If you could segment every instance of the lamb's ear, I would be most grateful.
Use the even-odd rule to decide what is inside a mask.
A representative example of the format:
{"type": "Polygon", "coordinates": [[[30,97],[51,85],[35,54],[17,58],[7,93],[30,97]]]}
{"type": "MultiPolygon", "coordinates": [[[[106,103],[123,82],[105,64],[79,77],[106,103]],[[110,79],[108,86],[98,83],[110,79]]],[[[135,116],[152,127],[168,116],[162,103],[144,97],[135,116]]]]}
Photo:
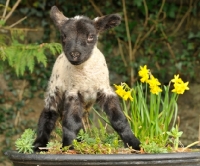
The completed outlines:
{"type": "Polygon", "coordinates": [[[103,17],[98,17],[94,19],[96,29],[100,32],[114,27],[120,24],[121,22],[121,16],[118,14],[109,14],[111,15],[101,16],[103,17]]]}
{"type": "Polygon", "coordinates": [[[50,11],[50,16],[56,26],[56,27],[60,29],[64,22],[65,22],[69,19],[63,15],[56,6],[53,6],[50,11]]]}

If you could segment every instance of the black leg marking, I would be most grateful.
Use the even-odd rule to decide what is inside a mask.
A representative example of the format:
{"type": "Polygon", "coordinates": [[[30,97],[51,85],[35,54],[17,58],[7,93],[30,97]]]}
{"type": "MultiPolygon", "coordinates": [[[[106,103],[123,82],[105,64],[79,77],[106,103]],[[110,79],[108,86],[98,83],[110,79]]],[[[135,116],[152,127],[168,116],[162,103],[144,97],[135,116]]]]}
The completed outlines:
{"type": "Polygon", "coordinates": [[[44,109],[41,114],[39,119],[38,126],[37,137],[33,145],[34,145],[34,151],[41,151],[37,148],[40,147],[46,147],[47,142],[48,143],[51,132],[54,129],[56,121],[58,117],[58,113],[57,112],[53,110],[47,109],[44,108],[44,109]]]}
{"type": "Polygon", "coordinates": [[[76,96],[68,96],[67,98],[66,96],[65,102],[63,116],[62,127],[63,125],[63,147],[66,146],[71,145],[73,140],[77,138],[76,137],[80,129],[83,127],[82,122],[83,109],[82,104],[80,97],[76,96]]]}
{"type": "Polygon", "coordinates": [[[138,150],[140,149],[139,144],[140,146],[140,141],[136,138],[132,132],[129,124],[125,116],[120,107],[119,101],[117,97],[118,96],[111,95],[113,96],[100,95],[105,97],[103,100],[103,108],[109,118],[110,121],[112,126],[120,136],[124,143],[125,147],[130,146],[132,146],[132,148],[138,150]]]}

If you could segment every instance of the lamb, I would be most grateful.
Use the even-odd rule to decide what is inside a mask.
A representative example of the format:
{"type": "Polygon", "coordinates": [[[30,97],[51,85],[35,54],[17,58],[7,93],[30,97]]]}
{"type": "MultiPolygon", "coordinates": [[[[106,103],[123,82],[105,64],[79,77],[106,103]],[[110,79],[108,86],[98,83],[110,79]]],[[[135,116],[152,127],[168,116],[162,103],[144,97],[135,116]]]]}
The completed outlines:
{"type": "Polygon", "coordinates": [[[112,126],[122,139],[125,147],[130,146],[135,149],[139,150],[140,141],[133,134],[127,120],[120,107],[119,100],[117,96],[111,87],[109,81],[109,74],[104,55],[100,51],[97,47],[97,41],[99,33],[116,26],[120,24],[122,18],[117,14],[112,14],[96,18],[92,20],[84,16],[76,16],[73,18],[68,18],[63,15],[56,6],[52,6],[50,13],[50,16],[54,23],[61,33],[63,52],[57,59],[54,65],[45,99],[45,105],[39,119],[37,133],[37,137],[34,143],[34,151],[39,151],[39,147],[45,147],[49,139],[51,131],[54,129],[56,121],[60,115],[62,118],[63,140],[62,141],[63,147],[66,146],[71,145],[73,140],[76,139],[77,134],[82,127],[83,129],[82,119],[84,112],[92,107],[94,103],[98,103],[106,113],[110,121],[112,126]]]}

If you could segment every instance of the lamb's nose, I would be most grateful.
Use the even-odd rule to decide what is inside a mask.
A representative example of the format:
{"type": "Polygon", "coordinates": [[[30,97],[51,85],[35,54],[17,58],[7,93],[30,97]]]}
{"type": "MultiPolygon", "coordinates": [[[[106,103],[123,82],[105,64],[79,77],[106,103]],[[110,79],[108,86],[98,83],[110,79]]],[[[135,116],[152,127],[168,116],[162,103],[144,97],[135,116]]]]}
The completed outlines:
{"type": "Polygon", "coordinates": [[[81,53],[77,51],[74,51],[70,52],[70,54],[75,61],[81,54],[81,53]]]}

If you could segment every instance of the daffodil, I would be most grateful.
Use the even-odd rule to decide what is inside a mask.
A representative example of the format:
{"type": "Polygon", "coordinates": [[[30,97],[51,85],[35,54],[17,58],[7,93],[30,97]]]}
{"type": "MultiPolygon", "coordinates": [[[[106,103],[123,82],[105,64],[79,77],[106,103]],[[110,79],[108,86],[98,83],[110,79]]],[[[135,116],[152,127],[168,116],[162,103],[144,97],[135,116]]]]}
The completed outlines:
{"type": "Polygon", "coordinates": [[[146,64],[144,67],[140,66],[139,75],[139,76],[143,77],[143,76],[148,74],[149,73],[149,69],[148,71],[146,64]]]}
{"type": "Polygon", "coordinates": [[[146,64],[144,67],[140,66],[140,69],[138,73],[140,77],[143,77],[139,80],[142,82],[143,82],[143,83],[148,81],[149,77],[149,68],[148,70],[146,64]]]}
{"type": "Polygon", "coordinates": [[[142,83],[147,82],[149,78],[149,75],[144,75],[140,80],[142,83]]]}
{"type": "Polygon", "coordinates": [[[190,83],[188,82],[184,83],[180,77],[179,79],[179,75],[174,75],[174,79],[173,79],[170,81],[174,83],[174,89],[171,91],[178,94],[182,94],[186,91],[184,90],[189,90],[188,84],[190,83]]]}
{"type": "Polygon", "coordinates": [[[176,84],[177,83],[182,83],[183,82],[181,78],[179,78],[179,73],[178,75],[174,75],[174,79],[173,79],[170,81],[176,84]]]}
{"type": "Polygon", "coordinates": [[[133,98],[131,95],[131,93],[132,89],[128,87],[129,86],[125,83],[121,83],[121,85],[115,85],[114,83],[114,85],[117,90],[114,91],[119,95],[119,96],[125,100],[130,99],[132,102],[133,98]]]}
{"type": "Polygon", "coordinates": [[[158,81],[159,80],[152,75],[150,75],[150,79],[146,82],[148,83],[150,88],[150,92],[154,94],[159,94],[157,93],[162,92],[162,89],[158,86],[162,84],[158,81]]]}
{"type": "Polygon", "coordinates": [[[124,94],[123,99],[126,100],[129,98],[132,102],[133,101],[133,97],[131,95],[131,91],[128,91],[124,94]]]}
{"type": "Polygon", "coordinates": [[[162,84],[158,81],[157,77],[156,79],[153,75],[150,75],[150,79],[146,82],[151,86],[149,87],[153,86],[152,87],[154,86],[158,86],[162,84]]]}
{"type": "Polygon", "coordinates": [[[114,91],[119,95],[119,96],[123,98],[124,95],[126,91],[123,89],[123,86],[114,84],[114,85],[117,90],[114,91]]]}
{"type": "Polygon", "coordinates": [[[188,82],[185,83],[181,80],[179,83],[175,83],[174,85],[174,89],[171,91],[178,94],[182,94],[186,91],[184,90],[189,90],[188,84],[190,83],[188,82]]]}
{"type": "Polygon", "coordinates": [[[162,92],[162,89],[158,86],[152,86],[151,88],[150,86],[150,91],[153,95],[154,94],[158,95],[159,92],[162,92]]]}
{"type": "Polygon", "coordinates": [[[115,91],[122,99],[123,104],[122,105],[125,114],[128,118],[129,122],[133,128],[135,135],[141,138],[148,137],[153,140],[154,138],[159,139],[166,140],[163,143],[164,146],[168,145],[169,135],[163,133],[170,133],[168,129],[174,126],[176,122],[176,118],[178,114],[177,107],[177,101],[179,94],[184,94],[185,90],[189,90],[188,86],[189,82],[185,82],[180,78],[178,74],[173,76],[174,77],[167,86],[163,86],[163,90],[161,87],[161,84],[158,79],[154,77],[145,64],[144,66],[140,66],[140,69],[138,73],[140,78],[140,83],[136,84],[134,89],[129,87],[126,83],[121,83],[121,85],[115,85],[116,91],[115,91]],[[129,99],[131,100],[128,103],[128,108],[125,101],[129,99]],[[171,85],[173,85],[172,95],[170,89],[169,91],[171,85]],[[142,83],[146,83],[145,87],[142,83]],[[141,132],[142,128],[145,132],[141,132]],[[147,93],[150,91],[150,95],[147,93]],[[161,96],[161,92],[163,93],[161,96]]]}

